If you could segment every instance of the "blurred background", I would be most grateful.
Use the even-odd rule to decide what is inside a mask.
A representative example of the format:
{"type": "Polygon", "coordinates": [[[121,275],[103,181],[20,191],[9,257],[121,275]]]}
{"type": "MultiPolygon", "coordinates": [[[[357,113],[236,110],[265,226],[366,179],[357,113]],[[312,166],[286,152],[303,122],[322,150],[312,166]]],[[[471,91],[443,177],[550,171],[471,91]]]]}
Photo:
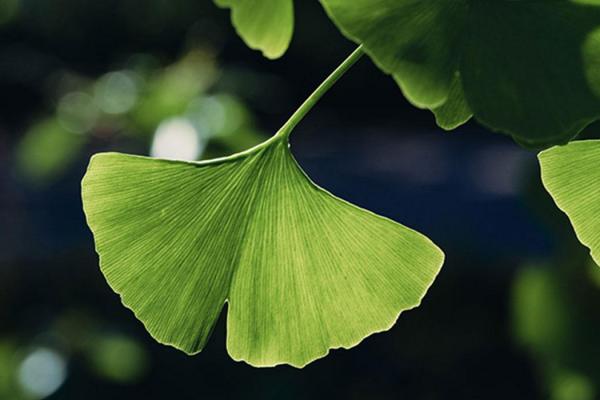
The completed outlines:
{"type": "Polygon", "coordinates": [[[600,270],[576,241],[568,222],[541,187],[535,153],[523,150],[506,137],[487,131],[473,122],[449,134],[438,129],[431,114],[409,106],[394,83],[365,59],[349,72],[300,125],[291,139],[294,153],[313,180],[339,196],[427,234],[448,254],[445,267],[420,308],[403,314],[392,331],[370,337],[353,350],[339,350],[301,370],[285,367],[259,370],[231,360],[226,354],[224,320],[220,321],[206,349],[194,358],[154,342],[104,281],[80,205],[80,182],[90,156],[103,150],[193,160],[225,155],[250,147],[272,134],[315,87],[353,48],[330,23],[316,1],[296,1],[298,23],[292,46],[284,59],[269,62],[243,44],[230,25],[228,13],[203,0],[0,0],[0,399],[298,399],[336,398],[359,399],[527,399],[590,400],[600,398],[600,270]]]}

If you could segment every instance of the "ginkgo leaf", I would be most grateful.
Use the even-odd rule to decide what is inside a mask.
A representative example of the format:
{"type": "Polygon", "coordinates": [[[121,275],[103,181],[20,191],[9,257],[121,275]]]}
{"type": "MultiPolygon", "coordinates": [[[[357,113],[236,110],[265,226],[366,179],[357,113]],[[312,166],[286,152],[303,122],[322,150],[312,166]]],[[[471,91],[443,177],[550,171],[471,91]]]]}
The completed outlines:
{"type": "Polygon", "coordinates": [[[294,28],[294,17],[293,0],[214,0],[219,7],[230,8],[232,22],[238,33],[250,48],[262,51],[265,57],[273,59],[281,57],[287,49],[291,41],[294,28]]]}
{"type": "Polygon", "coordinates": [[[432,109],[436,119],[437,124],[442,128],[446,130],[452,130],[468,121],[472,116],[472,112],[468,105],[463,92],[461,79],[458,72],[451,86],[445,103],[437,107],[432,109]]]}
{"type": "Polygon", "coordinates": [[[541,165],[541,174],[544,185],[560,209],[567,214],[573,226],[579,240],[590,249],[592,257],[600,266],[600,140],[573,141],[567,145],[554,147],[540,153],[538,157],[541,165]]]}
{"type": "MultiPolygon", "coordinates": [[[[587,125],[600,117],[600,93],[597,89],[600,80],[599,57],[597,30],[600,26],[600,2],[596,0],[579,1],[563,0],[516,1],[498,0],[321,0],[327,12],[347,37],[363,45],[364,49],[381,69],[394,77],[409,100],[419,107],[437,110],[451,98],[456,74],[460,74],[463,98],[477,120],[494,130],[509,134],[522,143],[531,146],[563,143],[571,139],[587,125]]],[[[458,107],[454,119],[446,108],[440,122],[449,128],[465,119],[465,109],[458,107]]]]}
{"type": "Polygon", "coordinates": [[[271,366],[284,363],[299,367],[327,354],[330,348],[350,348],[370,334],[389,329],[402,311],[417,307],[438,273],[444,258],[442,251],[427,238],[411,229],[340,200],[311,182],[294,160],[286,140],[271,140],[251,150],[230,157],[203,162],[179,162],[113,153],[94,155],[82,184],[82,196],[88,224],[93,232],[102,271],[108,282],[156,340],[192,354],[202,350],[224,305],[228,303],[227,328],[227,347],[231,357],[258,366],[271,366]]]}

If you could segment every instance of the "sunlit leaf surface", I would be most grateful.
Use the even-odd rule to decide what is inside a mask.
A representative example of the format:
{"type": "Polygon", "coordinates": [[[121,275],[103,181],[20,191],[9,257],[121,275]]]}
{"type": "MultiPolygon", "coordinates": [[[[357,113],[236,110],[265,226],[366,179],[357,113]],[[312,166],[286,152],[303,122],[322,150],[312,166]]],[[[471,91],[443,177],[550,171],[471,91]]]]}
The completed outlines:
{"type": "Polygon", "coordinates": [[[157,340],[192,354],[200,351],[205,345],[224,304],[228,303],[227,328],[227,346],[231,357],[259,367],[285,363],[300,367],[327,354],[330,348],[352,347],[370,334],[389,329],[402,311],[417,307],[442,266],[444,255],[429,239],[410,229],[339,199],[313,184],[295,162],[285,141],[270,141],[253,150],[226,158],[197,163],[171,161],[112,153],[94,155],[83,183],[83,201],[88,222],[94,234],[102,271],[111,286],[157,340]]]}
{"type": "Polygon", "coordinates": [[[543,151],[539,156],[543,183],[555,201],[558,207],[566,213],[569,218],[580,241],[591,250],[591,254],[596,263],[600,265],[600,141],[596,140],[570,142],[567,146],[556,147],[543,151]]]}
{"type": "Polygon", "coordinates": [[[350,39],[363,44],[365,50],[383,71],[393,75],[408,99],[419,107],[435,110],[441,126],[448,128],[465,121],[468,108],[478,120],[492,129],[509,134],[525,146],[544,146],[568,141],[587,125],[600,117],[600,102],[597,89],[600,75],[598,41],[596,32],[600,25],[600,3],[596,0],[580,1],[558,0],[518,1],[500,0],[321,0],[330,16],[350,39]],[[462,92],[467,103],[459,107],[451,104],[440,113],[440,107],[449,102],[456,102],[456,94],[462,92]],[[457,72],[460,76],[462,91],[453,89],[457,72]]]}
{"type": "Polygon", "coordinates": [[[289,46],[294,31],[294,17],[293,0],[214,0],[217,6],[231,8],[232,22],[238,33],[250,48],[262,51],[265,57],[273,59],[281,57],[289,46]]]}

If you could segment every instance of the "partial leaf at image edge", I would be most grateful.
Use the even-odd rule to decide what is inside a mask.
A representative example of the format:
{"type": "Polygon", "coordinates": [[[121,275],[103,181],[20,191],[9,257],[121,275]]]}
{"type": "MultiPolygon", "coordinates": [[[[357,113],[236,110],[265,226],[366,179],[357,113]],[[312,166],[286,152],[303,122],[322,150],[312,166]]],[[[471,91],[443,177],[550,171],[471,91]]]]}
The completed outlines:
{"type": "Polygon", "coordinates": [[[328,14],[348,38],[363,45],[365,50],[382,70],[395,78],[408,100],[419,107],[433,110],[442,128],[453,128],[466,120],[465,108],[445,109],[441,119],[439,110],[451,97],[451,91],[456,74],[460,74],[462,90],[467,107],[478,121],[490,128],[513,136],[516,141],[530,147],[540,147],[568,142],[586,126],[600,117],[600,97],[596,83],[600,81],[600,69],[589,67],[598,64],[598,41],[589,39],[600,27],[600,3],[596,1],[576,1],[562,0],[549,2],[503,1],[437,0],[416,2],[412,0],[380,0],[375,8],[370,0],[320,0],[328,14]]]}
{"type": "Polygon", "coordinates": [[[417,307],[441,268],[444,256],[440,249],[424,236],[406,227],[340,200],[312,183],[295,162],[285,141],[272,141],[250,151],[222,159],[196,163],[170,161],[113,153],[94,155],[82,184],[82,191],[85,213],[94,237],[102,271],[108,282],[156,340],[192,354],[199,352],[205,345],[224,304],[228,302],[227,347],[232,358],[245,361],[255,366],[272,366],[284,363],[300,367],[327,354],[329,349],[353,347],[369,334],[390,329],[402,311],[417,307]]]}
{"type": "Polygon", "coordinates": [[[590,249],[591,255],[595,262],[600,265],[600,168],[600,140],[573,141],[567,145],[554,147],[539,153],[539,159],[543,184],[558,206],[569,217],[579,241],[590,249]]]}
{"type": "Polygon", "coordinates": [[[287,49],[292,39],[294,28],[294,11],[293,0],[214,0],[215,4],[221,7],[231,9],[231,17],[232,23],[238,33],[250,48],[261,51],[266,58],[274,59],[281,57],[287,49]]]}
{"type": "Polygon", "coordinates": [[[440,127],[446,130],[452,130],[462,125],[472,118],[472,112],[468,105],[463,92],[461,79],[458,73],[457,73],[452,83],[445,103],[438,107],[431,109],[435,116],[436,122],[440,127]]]}

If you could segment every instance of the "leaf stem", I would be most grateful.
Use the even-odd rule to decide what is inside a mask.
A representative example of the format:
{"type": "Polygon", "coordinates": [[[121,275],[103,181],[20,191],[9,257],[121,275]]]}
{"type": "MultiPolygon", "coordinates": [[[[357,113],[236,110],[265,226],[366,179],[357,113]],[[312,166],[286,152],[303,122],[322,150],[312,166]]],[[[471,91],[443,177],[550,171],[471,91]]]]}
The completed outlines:
{"type": "Polygon", "coordinates": [[[362,56],[364,52],[361,45],[342,62],[317,88],[304,102],[278,131],[277,133],[267,140],[247,150],[225,157],[210,160],[207,162],[214,163],[232,161],[254,154],[270,146],[275,143],[287,140],[295,127],[303,118],[317,103],[321,98],[362,56]]]}
{"type": "Polygon", "coordinates": [[[293,114],[277,133],[273,138],[282,139],[287,139],[293,130],[304,117],[342,76],[363,56],[364,52],[361,45],[348,56],[316,89],[293,114]]]}

